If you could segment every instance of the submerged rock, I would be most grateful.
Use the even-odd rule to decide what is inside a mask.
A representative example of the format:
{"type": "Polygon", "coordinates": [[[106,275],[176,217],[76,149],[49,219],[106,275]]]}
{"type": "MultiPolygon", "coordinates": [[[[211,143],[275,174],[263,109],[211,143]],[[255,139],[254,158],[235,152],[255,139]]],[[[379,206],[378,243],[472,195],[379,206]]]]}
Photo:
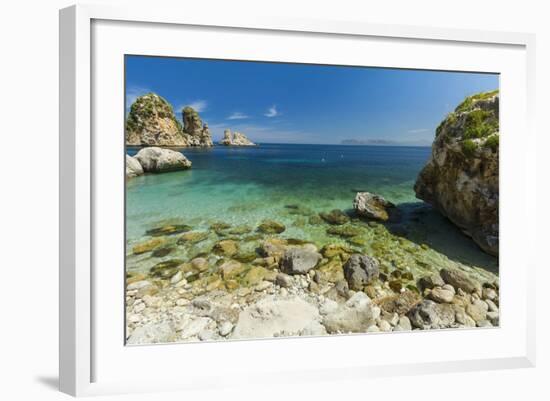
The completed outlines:
{"type": "Polygon", "coordinates": [[[285,252],[281,260],[280,266],[282,271],[288,274],[304,274],[315,267],[322,257],[318,252],[300,248],[291,248],[285,252]]]}
{"type": "Polygon", "coordinates": [[[345,213],[338,209],[335,209],[327,213],[323,212],[318,215],[325,221],[330,224],[335,225],[342,225],[350,221],[350,217],[345,213]]]}
{"type": "Polygon", "coordinates": [[[477,94],[467,98],[451,113],[443,120],[437,129],[430,159],[418,176],[414,189],[417,197],[431,204],[467,234],[486,252],[493,255],[498,255],[498,245],[499,225],[498,218],[499,196],[499,98],[498,91],[477,94]]]}
{"type": "Polygon", "coordinates": [[[163,238],[158,237],[156,238],[152,238],[149,240],[140,243],[135,245],[132,249],[133,253],[138,255],[143,253],[150,252],[164,244],[167,241],[163,238]]]}
{"type": "Polygon", "coordinates": [[[387,221],[389,217],[388,209],[396,208],[394,204],[388,201],[381,196],[367,192],[358,192],[353,203],[353,207],[358,215],[372,219],[383,221],[387,221]]]}
{"type": "Polygon", "coordinates": [[[351,225],[344,225],[340,226],[329,227],[326,231],[328,234],[348,238],[356,237],[364,234],[364,230],[358,227],[351,225]]]}
{"type": "Polygon", "coordinates": [[[155,277],[163,278],[164,279],[168,279],[175,275],[179,271],[179,267],[185,262],[179,259],[172,259],[155,264],[150,270],[151,275],[155,277]]]}
{"type": "Polygon", "coordinates": [[[191,230],[191,226],[184,224],[171,224],[163,226],[147,230],[146,234],[151,236],[156,237],[168,235],[173,235],[189,231],[191,230]]]}
{"type": "Polygon", "coordinates": [[[150,147],[139,150],[135,157],[139,162],[143,168],[144,172],[156,173],[179,170],[184,170],[190,168],[192,164],[184,155],[179,152],[168,149],[164,149],[156,147],[150,147]]]}
{"type": "Polygon", "coordinates": [[[126,177],[129,178],[138,176],[143,174],[144,172],[142,167],[139,161],[134,157],[132,157],[128,155],[126,155],[126,177]]]}
{"type": "Polygon", "coordinates": [[[343,267],[345,277],[350,289],[358,291],[362,290],[364,287],[379,276],[379,264],[377,260],[367,255],[352,254],[343,267]]]}
{"type": "Polygon", "coordinates": [[[177,242],[178,244],[191,243],[196,243],[201,242],[207,239],[210,233],[206,232],[192,231],[194,232],[188,232],[184,234],[179,237],[177,242]]]}
{"type": "Polygon", "coordinates": [[[224,132],[224,136],[220,143],[221,145],[230,146],[256,146],[256,144],[249,140],[243,133],[237,132],[232,133],[230,129],[226,129],[224,132]]]}
{"type": "Polygon", "coordinates": [[[284,232],[286,228],[283,224],[273,220],[265,220],[258,226],[258,231],[262,232],[266,234],[276,234],[284,232]]]}
{"type": "Polygon", "coordinates": [[[237,242],[232,240],[223,240],[221,241],[220,241],[214,245],[213,252],[220,255],[229,256],[235,255],[238,251],[239,247],[237,242]]]}

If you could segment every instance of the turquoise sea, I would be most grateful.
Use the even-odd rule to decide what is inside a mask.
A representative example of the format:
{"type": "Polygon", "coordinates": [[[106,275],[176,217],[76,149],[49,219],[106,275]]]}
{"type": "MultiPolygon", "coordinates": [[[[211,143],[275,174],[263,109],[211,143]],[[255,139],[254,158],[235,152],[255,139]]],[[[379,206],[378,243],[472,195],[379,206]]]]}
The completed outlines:
{"type": "MultiPolygon", "coordinates": [[[[140,176],[127,181],[126,196],[126,230],[128,253],[132,245],[143,239],[146,230],[170,222],[181,222],[193,226],[194,230],[207,230],[211,223],[222,221],[233,226],[248,226],[254,228],[264,219],[272,219],[283,223],[287,228],[283,236],[314,241],[320,245],[336,240],[327,236],[325,227],[307,224],[307,215],[338,209],[351,212],[355,193],[361,191],[377,193],[399,206],[403,212],[402,229],[416,242],[426,243],[451,259],[496,270],[496,260],[480,251],[474,243],[443,217],[415,198],[413,187],[416,177],[429,158],[430,147],[315,145],[279,144],[262,144],[256,147],[240,147],[186,148],[180,150],[193,164],[190,170],[140,176]],[[303,215],[294,213],[290,205],[297,205],[308,212],[303,215]]],[[[128,148],[128,155],[134,155],[140,149],[128,148]]],[[[206,242],[202,245],[205,251],[210,244],[206,242]]]]}

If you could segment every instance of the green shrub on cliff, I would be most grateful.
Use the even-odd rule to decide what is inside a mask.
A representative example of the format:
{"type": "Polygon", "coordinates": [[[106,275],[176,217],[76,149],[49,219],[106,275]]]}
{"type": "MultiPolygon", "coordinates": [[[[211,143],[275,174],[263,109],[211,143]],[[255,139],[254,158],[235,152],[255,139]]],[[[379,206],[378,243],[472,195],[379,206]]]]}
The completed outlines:
{"type": "Polygon", "coordinates": [[[494,132],[498,131],[498,120],[494,113],[490,111],[480,109],[476,109],[467,114],[464,125],[464,131],[463,138],[468,139],[481,138],[486,137],[494,132]]]}
{"type": "Polygon", "coordinates": [[[470,110],[475,103],[480,100],[484,100],[489,99],[495,95],[498,94],[499,90],[493,90],[495,91],[485,92],[479,93],[468,97],[461,103],[456,107],[455,112],[458,113],[464,112],[470,110]]]}
{"type": "Polygon", "coordinates": [[[467,139],[462,142],[462,152],[468,157],[470,157],[474,156],[476,151],[477,147],[476,143],[470,139],[467,139]]]}
{"type": "Polygon", "coordinates": [[[490,136],[486,141],[484,145],[494,151],[498,151],[499,143],[499,135],[492,135],[494,136],[490,136]]]}

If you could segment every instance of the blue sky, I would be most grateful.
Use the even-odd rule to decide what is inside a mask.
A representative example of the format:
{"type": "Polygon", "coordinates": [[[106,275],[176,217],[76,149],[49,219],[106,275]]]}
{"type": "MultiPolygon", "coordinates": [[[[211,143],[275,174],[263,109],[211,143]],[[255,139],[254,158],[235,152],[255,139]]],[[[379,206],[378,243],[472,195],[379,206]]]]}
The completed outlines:
{"type": "Polygon", "coordinates": [[[498,75],[488,74],[313,65],[133,56],[126,56],[126,84],[127,110],[137,96],[150,92],[155,92],[169,101],[181,120],[181,108],[189,104],[198,110],[203,120],[208,123],[215,140],[220,139],[225,128],[242,132],[257,143],[304,143],[339,144],[342,140],[379,141],[405,145],[431,145],[438,123],[468,95],[498,88],[498,75]]]}

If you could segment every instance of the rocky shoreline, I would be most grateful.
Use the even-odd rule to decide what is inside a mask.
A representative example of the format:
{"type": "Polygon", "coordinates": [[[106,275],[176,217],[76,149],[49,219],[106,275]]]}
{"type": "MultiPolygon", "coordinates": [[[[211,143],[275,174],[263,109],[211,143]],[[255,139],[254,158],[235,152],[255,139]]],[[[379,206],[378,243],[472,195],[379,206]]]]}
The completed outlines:
{"type": "Polygon", "coordinates": [[[483,269],[449,260],[425,244],[418,244],[394,233],[384,224],[340,211],[331,211],[318,214],[301,211],[299,206],[288,205],[290,210],[307,214],[310,221],[333,233],[334,242],[321,244],[285,237],[285,225],[275,221],[262,221],[255,227],[232,226],[223,222],[215,222],[206,230],[196,230],[188,224],[174,224],[153,228],[146,233],[145,240],[133,245],[127,260],[147,260],[150,270],[128,271],[126,296],[127,340],[129,344],[223,340],[288,336],[298,336],[454,328],[493,327],[499,324],[499,291],[498,276],[483,269]],[[171,257],[176,250],[186,249],[188,258],[171,257]]]}

